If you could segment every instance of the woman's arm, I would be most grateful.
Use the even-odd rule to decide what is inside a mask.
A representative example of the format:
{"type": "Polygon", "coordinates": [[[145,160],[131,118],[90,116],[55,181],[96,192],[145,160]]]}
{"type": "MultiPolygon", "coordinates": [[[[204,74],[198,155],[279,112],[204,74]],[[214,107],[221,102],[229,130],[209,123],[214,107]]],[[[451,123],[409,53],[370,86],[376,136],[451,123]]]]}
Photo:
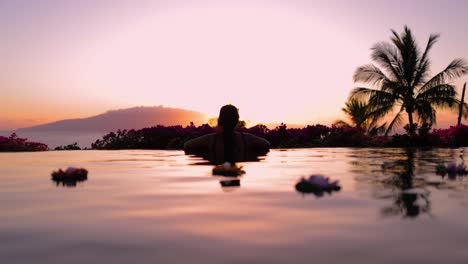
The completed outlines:
{"type": "Polygon", "coordinates": [[[214,134],[206,134],[208,135],[201,136],[197,138],[189,140],[184,144],[184,148],[185,154],[194,154],[207,153],[209,150],[211,140],[210,140],[214,134]]]}
{"type": "Polygon", "coordinates": [[[251,134],[246,134],[246,135],[248,138],[248,146],[247,146],[250,151],[253,151],[261,153],[265,153],[269,152],[270,147],[270,143],[265,139],[251,134]]]}

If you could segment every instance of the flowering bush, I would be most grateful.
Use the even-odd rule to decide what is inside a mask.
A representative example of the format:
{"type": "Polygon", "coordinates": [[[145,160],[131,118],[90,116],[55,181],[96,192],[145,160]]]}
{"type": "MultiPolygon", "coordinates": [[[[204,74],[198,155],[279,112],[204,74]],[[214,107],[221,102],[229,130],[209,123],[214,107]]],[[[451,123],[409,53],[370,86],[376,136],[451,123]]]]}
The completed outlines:
{"type": "Polygon", "coordinates": [[[357,147],[370,146],[371,142],[370,137],[365,134],[365,130],[361,128],[357,127],[347,127],[343,126],[343,127],[332,126],[329,134],[325,138],[325,145],[332,147],[357,147]]]}
{"type": "Polygon", "coordinates": [[[107,134],[101,139],[96,140],[91,146],[92,149],[182,149],[184,143],[190,139],[214,132],[215,130],[207,124],[197,127],[191,125],[186,127],[178,126],[163,126],[159,125],[154,127],[137,130],[118,130],[117,133],[111,132],[107,134]]]}
{"type": "MultiPolygon", "coordinates": [[[[271,130],[262,124],[249,128],[241,127],[238,131],[252,134],[264,138],[269,141],[272,148],[330,147],[451,147],[468,146],[468,126],[461,125],[447,129],[439,129],[429,132],[425,129],[420,129],[415,135],[396,135],[389,137],[367,135],[366,130],[356,127],[340,127],[336,126],[328,127],[320,124],[307,126],[302,128],[288,128],[284,123],[271,130]]],[[[215,128],[205,124],[197,127],[192,124],[188,126],[158,126],[136,130],[121,130],[109,133],[92,144],[92,149],[182,149],[185,142],[196,137],[215,132],[215,128]]]]}
{"type": "Polygon", "coordinates": [[[457,126],[452,126],[447,129],[435,129],[429,134],[435,137],[437,141],[437,145],[441,146],[450,147],[455,147],[468,146],[468,125],[459,125],[457,126]]]}
{"type": "Polygon", "coordinates": [[[11,152],[34,151],[44,151],[48,150],[48,146],[46,144],[34,142],[28,142],[26,138],[19,138],[16,134],[15,132],[8,137],[0,136],[0,152],[11,152]]]}

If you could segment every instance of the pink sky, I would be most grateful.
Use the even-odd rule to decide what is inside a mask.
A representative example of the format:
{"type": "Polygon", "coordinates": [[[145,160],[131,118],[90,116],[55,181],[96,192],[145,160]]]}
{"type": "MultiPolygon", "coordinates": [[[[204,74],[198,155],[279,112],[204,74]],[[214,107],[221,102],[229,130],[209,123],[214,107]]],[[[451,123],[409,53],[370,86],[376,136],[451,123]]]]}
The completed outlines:
{"type": "MultiPolygon", "coordinates": [[[[0,106],[0,129],[11,129],[66,118],[86,117],[116,108],[162,105],[200,111],[215,116],[222,104],[232,103],[240,107],[242,118],[253,122],[321,123],[328,124],[343,116],[340,110],[353,86],[352,75],[356,67],[370,62],[370,48],[375,42],[388,40],[391,27],[400,32],[406,23],[412,28],[422,47],[431,32],[441,33],[441,39],[432,51],[432,72],[441,71],[453,58],[468,58],[468,37],[465,33],[468,20],[463,11],[468,9],[468,3],[461,1],[342,1],[260,1],[114,1],[2,0],[0,4],[0,33],[4,41],[0,45],[0,64],[7,64],[0,76],[1,101],[0,106]]],[[[442,125],[452,123],[451,115],[441,115],[439,121],[442,125]]],[[[468,78],[457,80],[458,88],[468,78]]]]}

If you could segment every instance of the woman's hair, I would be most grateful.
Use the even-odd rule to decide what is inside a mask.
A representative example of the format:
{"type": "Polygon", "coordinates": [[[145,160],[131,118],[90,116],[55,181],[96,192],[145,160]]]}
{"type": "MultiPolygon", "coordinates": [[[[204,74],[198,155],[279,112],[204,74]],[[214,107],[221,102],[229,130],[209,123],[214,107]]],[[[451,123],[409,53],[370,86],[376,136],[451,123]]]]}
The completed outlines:
{"type": "Polygon", "coordinates": [[[223,127],[223,132],[224,154],[224,161],[234,163],[235,161],[235,143],[234,130],[237,125],[239,120],[239,116],[238,109],[234,106],[229,104],[224,106],[220,109],[220,113],[218,119],[218,126],[223,127]]]}

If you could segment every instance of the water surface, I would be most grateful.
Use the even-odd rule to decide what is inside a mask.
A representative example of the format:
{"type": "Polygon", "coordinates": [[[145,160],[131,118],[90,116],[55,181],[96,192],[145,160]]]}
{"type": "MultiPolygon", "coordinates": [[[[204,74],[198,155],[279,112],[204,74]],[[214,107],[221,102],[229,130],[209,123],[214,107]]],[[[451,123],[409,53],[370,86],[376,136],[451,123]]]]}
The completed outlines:
{"type": "Polygon", "coordinates": [[[435,165],[466,159],[468,149],[405,150],[401,149],[302,149],[297,150],[274,150],[260,162],[242,163],[246,172],[239,180],[239,186],[229,186],[230,178],[211,176],[211,167],[198,158],[184,156],[182,151],[54,151],[38,153],[0,153],[0,258],[3,263],[468,263],[468,180],[461,177],[451,179],[435,175],[435,165]],[[294,187],[299,178],[311,174],[321,174],[340,181],[343,190],[321,197],[297,192],[294,187]],[[88,180],[73,186],[58,185],[50,180],[51,171],[68,166],[84,167],[89,171],[88,180]]]}

